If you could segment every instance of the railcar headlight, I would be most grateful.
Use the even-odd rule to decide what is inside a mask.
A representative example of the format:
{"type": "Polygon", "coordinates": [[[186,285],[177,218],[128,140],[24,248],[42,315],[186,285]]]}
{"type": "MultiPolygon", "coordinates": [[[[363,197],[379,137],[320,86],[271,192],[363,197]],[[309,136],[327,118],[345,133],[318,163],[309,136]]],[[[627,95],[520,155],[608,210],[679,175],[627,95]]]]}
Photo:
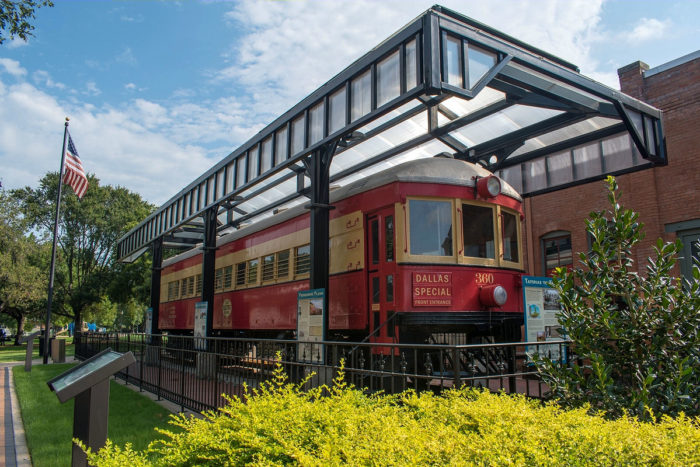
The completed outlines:
{"type": "Polygon", "coordinates": [[[507,300],[508,296],[506,289],[500,285],[491,285],[480,288],[479,299],[483,305],[489,307],[499,307],[505,304],[507,300]]]}
{"type": "Polygon", "coordinates": [[[479,178],[476,183],[477,187],[477,192],[480,197],[485,198],[490,198],[498,196],[501,192],[501,183],[499,179],[495,175],[490,175],[490,176],[479,178]]]}

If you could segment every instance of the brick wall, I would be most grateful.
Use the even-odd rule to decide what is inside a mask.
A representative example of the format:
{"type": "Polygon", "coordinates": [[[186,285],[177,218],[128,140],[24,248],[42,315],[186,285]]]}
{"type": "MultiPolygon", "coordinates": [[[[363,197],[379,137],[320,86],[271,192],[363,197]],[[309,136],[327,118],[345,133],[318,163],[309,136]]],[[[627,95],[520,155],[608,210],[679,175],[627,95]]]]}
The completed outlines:
{"type": "MultiPolygon", "coordinates": [[[[642,62],[635,62],[618,70],[622,92],[648,103],[662,110],[668,165],[619,176],[618,183],[622,192],[622,205],[638,212],[645,227],[646,238],[636,252],[640,272],[644,270],[645,259],[652,254],[657,237],[669,241],[675,240],[676,234],[665,233],[665,225],[682,221],[700,219],[700,57],[669,69],[645,77],[643,73],[650,68],[642,62]]],[[[544,273],[540,237],[550,232],[560,230],[571,232],[574,252],[587,251],[588,245],[585,229],[585,220],[591,211],[606,209],[608,205],[603,182],[597,181],[582,185],[532,197],[526,200],[525,236],[526,268],[528,274],[540,275],[544,273]]]]}

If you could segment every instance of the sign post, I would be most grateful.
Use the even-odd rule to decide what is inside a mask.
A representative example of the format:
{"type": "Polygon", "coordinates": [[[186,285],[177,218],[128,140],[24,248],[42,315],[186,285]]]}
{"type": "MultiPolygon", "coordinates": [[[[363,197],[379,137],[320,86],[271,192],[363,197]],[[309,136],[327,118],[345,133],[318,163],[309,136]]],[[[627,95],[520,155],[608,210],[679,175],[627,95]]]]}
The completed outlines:
{"type": "MultiPolygon", "coordinates": [[[[64,403],[71,399],[75,398],[74,414],[73,438],[79,439],[94,452],[105,446],[107,438],[109,403],[109,377],[136,362],[132,352],[122,354],[106,349],[47,382],[50,389],[55,392],[60,402],[64,403]]],[[[72,449],[72,467],[87,466],[87,458],[85,453],[74,443],[72,449]]]]}
{"type": "Polygon", "coordinates": [[[32,360],[34,340],[42,331],[37,331],[23,338],[22,341],[27,343],[26,351],[25,364],[25,371],[30,373],[32,366],[32,360]]]}

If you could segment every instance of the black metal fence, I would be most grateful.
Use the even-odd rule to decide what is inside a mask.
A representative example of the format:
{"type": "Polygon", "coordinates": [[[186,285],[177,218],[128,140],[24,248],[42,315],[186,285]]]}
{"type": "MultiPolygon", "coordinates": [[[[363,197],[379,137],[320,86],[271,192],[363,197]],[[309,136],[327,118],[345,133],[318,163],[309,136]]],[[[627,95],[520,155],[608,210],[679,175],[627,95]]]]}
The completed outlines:
{"type": "Polygon", "coordinates": [[[381,391],[396,393],[407,389],[440,391],[444,389],[466,385],[542,398],[547,390],[529,361],[528,354],[537,353],[559,359],[566,356],[568,342],[544,342],[466,345],[425,345],[330,342],[308,343],[291,340],[273,340],[234,338],[197,338],[185,336],[108,333],[81,334],[76,340],[76,358],[85,359],[107,348],[120,352],[132,351],[137,361],[116,376],[127,382],[192,411],[201,411],[223,406],[226,402],[222,394],[243,396],[246,387],[252,390],[273,376],[273,372],[280,364],[290,381],[299,382],[305,379],[307,387],[330,385],[343,367],[346,382],[370,392],[381,391]]]}

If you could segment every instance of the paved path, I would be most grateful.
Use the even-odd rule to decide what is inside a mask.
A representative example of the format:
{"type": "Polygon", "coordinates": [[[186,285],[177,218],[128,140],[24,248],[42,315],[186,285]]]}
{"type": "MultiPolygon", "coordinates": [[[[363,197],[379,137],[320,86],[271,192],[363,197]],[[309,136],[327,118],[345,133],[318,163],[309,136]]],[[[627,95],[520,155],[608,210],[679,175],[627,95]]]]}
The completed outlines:
{"type": "Polygon", "coordinates": [[[0,366],[0,390],[3,394],[0,398],[0,465],[11,467],[19,466],[24,467],[32,465],[27,448],[25,435],[17,398],[15,393],[12,375],[12,367],[22,363],[2,363],[0,366]]]}

